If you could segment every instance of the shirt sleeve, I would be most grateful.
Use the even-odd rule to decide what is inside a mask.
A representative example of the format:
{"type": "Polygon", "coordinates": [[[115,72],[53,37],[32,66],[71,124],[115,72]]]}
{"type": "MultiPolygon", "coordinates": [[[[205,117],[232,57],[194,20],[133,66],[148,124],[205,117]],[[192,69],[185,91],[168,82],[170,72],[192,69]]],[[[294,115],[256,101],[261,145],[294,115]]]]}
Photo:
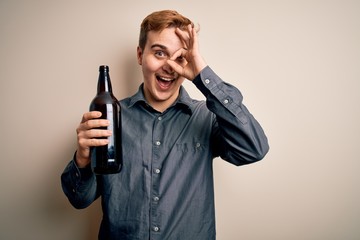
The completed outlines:
{"type": "Polygon", "coordinates": [[[219,156],[225,160],[236,165],[242,165],[251,163],[263,159],[269,149],[268,140],[262,128],[258,122],[243,104],[243,97],[240,91],[235,87],[230,84],[225,82],[207,65],[193,81],[196,86],[205,96],[208,109],[216,115],[213,125],[212,142],[212,147],[215,157],[219,156]]]}
{"type": "Polygon", "coordinates": [[[83,168],[78,168],[75,162],[75,154],[73,159],[71,160],[66,167],[61,176],[61,182],[64,193],[68,197],[69,201],[75,208],[80,209],[85,208],[88,206],[99,197],[97,190],[97,186],[96,175],[92,171],[90,166],[83,168]]]}

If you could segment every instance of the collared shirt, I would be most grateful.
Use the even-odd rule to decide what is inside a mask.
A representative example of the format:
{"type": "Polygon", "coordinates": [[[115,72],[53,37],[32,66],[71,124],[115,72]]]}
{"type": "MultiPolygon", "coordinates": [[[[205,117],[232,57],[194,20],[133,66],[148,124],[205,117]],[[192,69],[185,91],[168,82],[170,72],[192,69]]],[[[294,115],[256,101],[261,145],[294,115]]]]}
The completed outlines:
{"type": "Polygon", "coordinates": [[[120,101],[121,107],[123,166],[120,173],[107,175],[94,175],[89,168],[79,169],[73,159],[62,173],[62,184],[64,192],[74,207],[85,208],[101,195],[103,217],[99,233],[99,239],[144,240],[215,240],[215,223],[213,169],[213,159],[218,156],[235,165],[244,165],[262,159],[268,150],[267,139],[260,125],[242,103],[242,95],[238,89],[220,79],[211,68],[207,67],[192,81],[206,97],[206,101],[199,101],[191,99],[183,87],[180,88],[180,94],[176,102],[164,112],[158,112],[146,103],[141,86],[135,95],[120,101]]]}

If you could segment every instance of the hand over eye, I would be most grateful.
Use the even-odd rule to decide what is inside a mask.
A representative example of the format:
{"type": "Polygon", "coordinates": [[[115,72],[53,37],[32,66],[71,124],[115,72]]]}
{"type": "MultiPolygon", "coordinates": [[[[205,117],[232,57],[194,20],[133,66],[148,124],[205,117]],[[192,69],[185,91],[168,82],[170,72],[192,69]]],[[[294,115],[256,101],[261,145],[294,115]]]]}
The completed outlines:
{"type": "Polygon", "coordinates": [[[189,24],[187,30],[182,30],[176,27],[176,33],[184,45],[184,47],[175,52],[172,57],[168,61],[168,63],[177,73],[190,80],[192,80],[200,73],[202,69],[206,67],[206,64],[199,52],[197,34],[196,29],[189,24]],[[186,61],[178,63],[177,61],[180,58],[185,58],[186,61]]]}

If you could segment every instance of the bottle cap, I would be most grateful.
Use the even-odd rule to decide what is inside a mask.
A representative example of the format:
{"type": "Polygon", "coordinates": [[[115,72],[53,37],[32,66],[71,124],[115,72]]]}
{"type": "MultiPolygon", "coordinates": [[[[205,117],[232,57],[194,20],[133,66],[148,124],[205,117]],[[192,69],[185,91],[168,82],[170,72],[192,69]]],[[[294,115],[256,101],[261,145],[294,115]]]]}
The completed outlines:
{"type": "Polygon", "coordinates": [[[104,71],[109,72],[109,67],[106,65],[101,65],[100,64],[99,71],[104,71]]]}

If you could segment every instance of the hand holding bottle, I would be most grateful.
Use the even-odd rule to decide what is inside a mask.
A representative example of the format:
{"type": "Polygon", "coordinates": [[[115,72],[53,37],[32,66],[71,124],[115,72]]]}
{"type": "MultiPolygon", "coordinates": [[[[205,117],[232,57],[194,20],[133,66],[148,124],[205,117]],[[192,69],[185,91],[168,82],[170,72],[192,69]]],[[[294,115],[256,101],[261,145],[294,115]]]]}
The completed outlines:
{"type": "Polygon", "coordinates": [[[82,168],[87,166],[90,162],[90,147],[103,146],[109,143],[108,137],[112,135],[112,131],[104,129],[98,129],[100,128],[109,126],[109,120],[103,119],[99,119],[101,116],[101,112],[96,111],[92,111],[83,114],[82,120],[76,130],[77,134],[77,143],[76,162],[78,167],[82,168]],[[98,139],[103,138],[105,139],[98,139]]]}
{"type": "Polygon", "coordinates": [[[90,105],[90,116],[84,115],[82,122],[86,123],[84,128],[90,127],[91,129],[92,137],[102,137],[107,140],[105,145],[101,145],[106,142],[98,142],[94,139],[90,140],[91,144],[85,144],[85,146],[90,146],[92,147],[85,150],[86,156],[90,155],[91,168],[95,174],[112,174],[120,172],[122,165],[121,129],[121,110],[120,103],[113,94],[109,72],[109,67],[105,65],[101,65],[99,68],[99,75],[97,87],[97,93],[90,105]],[[94,128],[98,127],[102,130],[107,130],[107,132],[102,132],[94,128]],[[106,123],[101,120],[103,118],[106,122],[107,126],[102,126],[106,123]],[[101,119],[93,119],[97,117],[101,119]]]}

